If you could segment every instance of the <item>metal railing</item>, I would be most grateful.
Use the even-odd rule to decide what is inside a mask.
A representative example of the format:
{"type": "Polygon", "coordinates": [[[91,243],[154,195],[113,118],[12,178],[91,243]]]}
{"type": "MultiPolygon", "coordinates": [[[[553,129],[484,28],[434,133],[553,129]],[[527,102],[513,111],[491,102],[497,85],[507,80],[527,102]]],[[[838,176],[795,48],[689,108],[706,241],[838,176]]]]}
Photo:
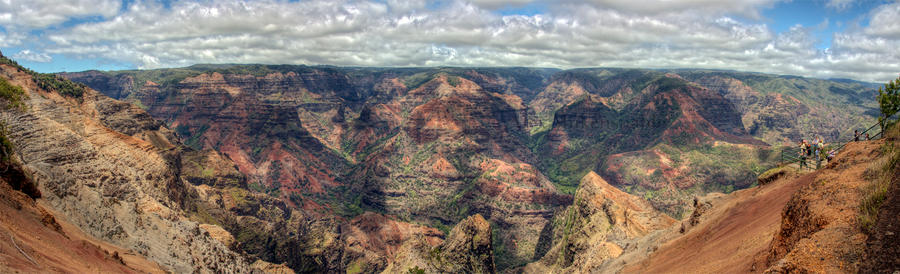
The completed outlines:
{"type": "MultiPolygon", "coordinates": [[[[870,134],[868,140],[875,140],[883,137],[883,133],[884,129],[881,127],[882,123],[878,122],[861,132],[851,140],[833,143],[825,147],[825,151],[833,150],[836,153],[843,149],[848,144],[855,141],[856,137],[861,141],[865,141],[865,134],[869,133],[873,130],[878,130],[874,134],[870,134]]],[[[785,166],[804,161],[808,161],[813,159],[804,159],[804,157],[800,155],[800,147],[783,147],[780,153],[780,162],[771,168],[785,166]]],[[[884,119],[885,123],[893,119],[898,113],[898,111],[884,119]]],[[[822,168],[821,161],[823,157],[818,159],[816,166],[816,169],[822,168]]],[[[812,169],[808,163],[805,162],[800,164],[800,168],[805,167],[812,169]]]]}

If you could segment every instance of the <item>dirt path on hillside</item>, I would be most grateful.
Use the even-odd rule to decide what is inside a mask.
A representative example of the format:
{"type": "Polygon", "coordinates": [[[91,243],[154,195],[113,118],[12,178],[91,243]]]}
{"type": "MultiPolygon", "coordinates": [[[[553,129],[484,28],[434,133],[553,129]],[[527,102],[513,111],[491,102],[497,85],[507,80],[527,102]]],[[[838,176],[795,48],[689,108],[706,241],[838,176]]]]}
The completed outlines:
{"type": "Polygon", "coordinates": [[[714,205],[713,209],[707,213],[704,221],[689,230],[685,235],[663,245],[647,259],[624,268],[622,273],[728,273],[761,271],[765,269],[765,256],[773,236],[778,230],[781,223],[781,214],[785,205],[796,191],[812,182],[815,175],[809,174],[798,177],[781,178],[770,184],[757,188],[742,190],[734,193],[735,198],[714,205]]]}

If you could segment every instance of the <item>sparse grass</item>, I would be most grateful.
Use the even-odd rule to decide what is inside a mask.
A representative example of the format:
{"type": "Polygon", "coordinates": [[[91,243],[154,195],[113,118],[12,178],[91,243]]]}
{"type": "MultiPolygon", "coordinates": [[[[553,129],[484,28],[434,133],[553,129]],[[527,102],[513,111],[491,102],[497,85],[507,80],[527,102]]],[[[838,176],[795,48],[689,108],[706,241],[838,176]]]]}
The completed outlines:
{"type": "MultiPolygon", "coordinates": [[[[871,231],[877,222],[879,210],[881,206],[887,198],[888,189],[898,179],[894,177],[900,167],[900,149],[894,142],[888,141],[883,148],[884,156],[872,163],[868,170],[866,170],[865,177],[870,180],[870,184],[864,187],[863,196],[859,206],[860,214],[858,218],[859,224],[862,230],[867,231],[871,231]]],[[[894,126],[887,133],[888,140],[896,140],[900,133],[900,127],[894,126]]]]}
{"type": "Polygon", "coordinates": [[[249,193],[245,190],[240,188],[233,187],[228,189],[228,193],[238,206],[245,205],[247,202],[246,197],[249,193]]]}
{"type": "Polygon", "coordinates": [[[794,168],[786,166],[781,167],[776,167],[768,170],[764,172],[757,177],[757,182],[761,185],[769,183],[774,181],[789,174],[793,173],[794,168]]]}

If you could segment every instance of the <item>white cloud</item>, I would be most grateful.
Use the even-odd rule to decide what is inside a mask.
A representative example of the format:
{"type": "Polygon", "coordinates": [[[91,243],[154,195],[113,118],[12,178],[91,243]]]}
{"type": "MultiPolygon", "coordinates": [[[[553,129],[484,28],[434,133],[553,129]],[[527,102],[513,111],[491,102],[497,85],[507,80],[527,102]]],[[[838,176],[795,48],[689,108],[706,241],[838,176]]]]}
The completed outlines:
{"type": "Polygon", "coordinates": [[[17,32],[0,32],[0,47],[7,47],[16,46],[20,45],[25,37],[25,35],[21,33],[17,32]]]}
{"type": "Polygon", "coordinates": [[[46,31],[44,52],[87,58],[98,58],[130,63],[139,68],[186,66],[198,63],[228,63],[319,64],[369,66],[539,66],[566,68],[608,66],[658,68],[693,67],[743,70],[820,77],[840,77],[877,81],[895,78],[898,67],[896,25],[889,17],[898,11],[897,4],[885,6],[880,12],[871,13],[870,27],[836,35],[831,49],[819,50],[811,26],[797,26],[784,33],[775,33],[764,23],[744,22],[736,17],[758,14],[758,10],[772,4],[769,0],[724,1],[700,0],[677,2],[657,0],[654,8],[640,8],[641,1],[599,0],[587,4],[566,1],[541,14],[502,16],[491,10],[505,4],[522,4],[530,0],[513,2],[457,0],[433,7],[420,0],[354,0],[285,2],[280,0],[175,2],[168,8],[156,2],[139,0],[126,8],[122,13],[101,21],[46,31]]]}
{"type": "Polygon", "coordinates": [[[45,63],[52,61],[52,57],[45,53],[34,52],[26,49],[21,51],[11,56],[15,59],[25,60],[27,61],[45,63]]]}
{"type": "MultiPolygon", "coordinates": [[[[781,0],[683,0],[679,1],[665,0],[589,0],[585,2],[601,7],[610,8],[622,11],[644,14],[679,13],[689,11],[699,11],[709,13],[718,13],[725,12],[738,14],[752,18],[760,18],[759,7],[770,7],[776,2],[781,0]]],[[[583,1],[573,0],[570,2],[581,2],[583,1]]]]}
{"type": "Polygon", "coordinates": [[[876,12],[871,19],[869,25],[865,30],[866,34],[893,39],[900,39],[900,2],[897,3],[886,5],[876,8],[876,12]]]}
{"type": "Polygon", "coordinates": [[[827,4],[826,2],[826,7],[832,8],[838,10],[844,10],[849,7],[853,4],[854,0],[828,0],[827,4]]]}
{"type": "Polygon", "coordinates": [[[494,9],[508,7],[513,7],[525,5],[537,1],[535,0],[468,0],[473,4],[483,8],[490,9],[494,9]]]}
{"type": "Polygon", "coordinates": [[[121,0],[69,0],[65,1],[51,0],[7,0],[5,1],[0,1],[0,23],[4,26],[19,26],[29,28],[41,28],[65,22],[73,17],[96,16],[102,16],[107,17],[114,16],[119,10],[121,6],[121,0]]]}

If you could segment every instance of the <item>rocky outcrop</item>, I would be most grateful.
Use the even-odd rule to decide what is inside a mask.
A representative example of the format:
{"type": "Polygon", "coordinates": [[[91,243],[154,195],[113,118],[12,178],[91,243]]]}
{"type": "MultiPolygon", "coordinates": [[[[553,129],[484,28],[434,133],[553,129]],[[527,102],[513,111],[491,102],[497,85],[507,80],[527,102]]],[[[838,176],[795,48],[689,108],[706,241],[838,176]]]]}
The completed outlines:
{"type": "Polygon", "coordinates": [[[102,72],[94,70],[81,72],[63,73],[60,75],[69,79],[76,79],[109,97],[117,99],[123,99],[129,97],[135,89],[135,78],[129,75],[118,75],[112,76],[102,72]]]}
{"type": "Polygon", "coordinates": [[[410,271],[421,270],[427,273],[495,273],[492,242],[493,237],[490,225],[481,215],[474,215],[463,220],[452,229],[448,237],[439,245],[431,245],[422,240],[412,241],[404,245],[395,262],[385,269],[383,273],[406,273],[410,271]]]}
{"type": "Polygon", "coordinates": [[[21,156],[22,169],[38,185],[44,199],[68,220],[92,236],[126,248],[159,263],[165,270],[177,272],[205,271],[244,272],[250,271],[249,265],[244,259],[201,231],[196,223],[183,219],[179,213],[184,204],[188,189],[178,176],[178,172],[171,159],[155,144],[172,143],[165,139],[166,132],[145,133],[158,125],[133,108],[104,101],[105,96],[88,89],[79,101],[37,88],[30,75],[14,67],[3,65],[0,69],[0,76],[23,88],[28,96],[27,110],[3,110],[1,116],[9,133],[8,137],[21,156]],[[119,117],[134,120],[131,124],[120,122],[119,117]],[[138,137],[163,138],[155,141],[142,139],[138,137]],[[126,134],[109,127],[118,128],[135,135],[126,134]],[[101,112],[105,118],[100,119],[101,112]]]}
{"type": "Polygon", "coordinates": [[[573,204],[554,219],[552,230],[552,246],[540,260],[526,267],[526,271],[544,272],[556,269],[561,272],[596,272],[604,263],[619,256],[640,238],[654,231],[664,229],[674,224],[675,220],[657,211],[644,200],[626,193],[610,185],[596,173],[590,172],[582,179],[573,204]]]}
{"type": "Polygon", "coordinates": [[[0,269],[5,272],[63,272],[67,271],[88,272],[96,271],[103,272],[130,272],[161,273],[159,266],[134,253],[102,242],[85,235],[79,230],[66,222],[63,217],[48,209],[41,202],[39,194],[28,190],[35,188],[34,184],[22,171],[18,164],[14,161],[0,163],[2,173],[0,177],[0,224],[0,252],[6,255],[0,258],[0,269]]]}

